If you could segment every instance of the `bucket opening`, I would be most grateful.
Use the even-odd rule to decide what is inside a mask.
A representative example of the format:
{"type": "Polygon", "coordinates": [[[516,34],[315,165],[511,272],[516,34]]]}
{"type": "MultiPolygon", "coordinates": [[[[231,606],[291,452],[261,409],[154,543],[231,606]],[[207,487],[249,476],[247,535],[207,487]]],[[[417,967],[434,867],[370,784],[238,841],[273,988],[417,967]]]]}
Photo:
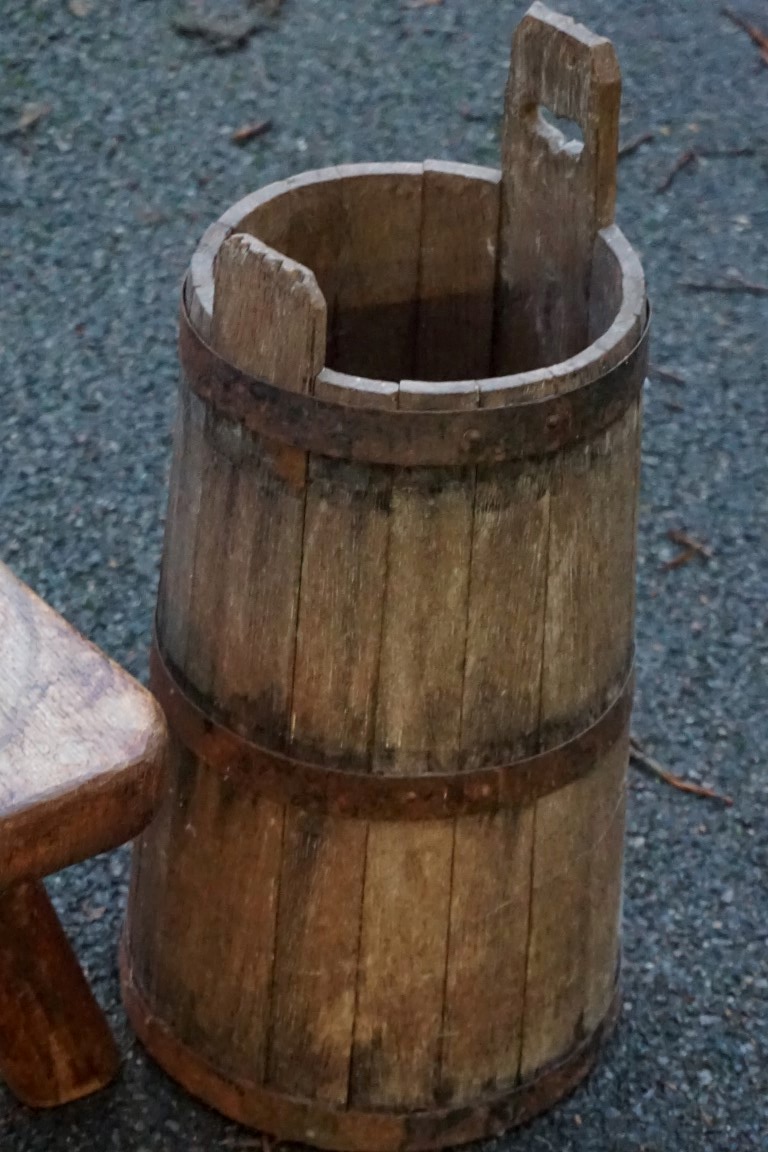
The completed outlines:
{"type": "MultiPolygon", "coordinates": [[[[312,272],[327,307],[326,370],[355,379],[358,392],[382,382],[418,381],[430,384],[477,380],[479,388],[511,395],[509,402],[535,382],[537,390],[556,390],[572,370],[604,355],[618,341],[625,356],[631,348],[645,300],[643,275],[636,256],[615,224],[598,232],[579,315],[570,312],[563,323],[564,298],[556,278],[542,284],[546,307],[536,311],[536,345],[548,351],[534,360],[513,341],[501,338],[507,318],[514,313],[517,330],[527,324],[526,300],[509,297],[500,281],[497,267],[500,205],[500,175],[496,170],[429,161],[424,164],[358,165],[310,172],[263,189],[233,206],[205,235],[192,262],[193,319],[203,327],[213,311],[215,253],[224,238],[244,232],[312,272]],[[541,324],[552,326],[542,339],[541,324]]],[[[584,140],[578,125],[532,104],[537,127],[553,147],[576,155],[584,140]]]]}

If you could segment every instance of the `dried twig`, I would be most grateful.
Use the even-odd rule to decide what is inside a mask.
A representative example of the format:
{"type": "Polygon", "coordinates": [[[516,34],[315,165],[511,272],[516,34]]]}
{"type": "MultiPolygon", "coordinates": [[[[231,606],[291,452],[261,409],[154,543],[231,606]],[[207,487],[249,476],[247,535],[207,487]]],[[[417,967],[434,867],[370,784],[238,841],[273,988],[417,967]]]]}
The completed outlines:
{"type": "Polygon", "coordinates": [[[270,1138],[266,1136],[254,1137],[256,1138],[242,1137],[228,1137],[221,1141],[221,1147],[236,1150],[257,1149],[261,1152],[272,1152],[272,1143],[270,1138]]]}
{"type": "Polygon", "coordinates": [[[271,119],[264,119],[260,121],[252,122],[243,125],[234,132],[231,137],[232,142],[241,146],[253,139],[263,135],[271,129],[272,125],[271,119]]]}
{"type": "Polygon", "coordinates": [[[683,387],[686,383],[685,377],[671,370],[655,365],[650,365],[648,370],[649,375],[662,381],[672,383],[683,387]]]}
{"type": "Polygon", "coordinates": [[[713,549],[706,543],[697,539],[682,529],[670,529],[667,533],[668,539],[672,542],[686,548],[690,548],[704,559],[709,561],[713,556],[713,549]]]}
{"type": "Polygon", "coordinates": [[[697,554],[697,550],[689,546],[683,550],[670,560],[660,565],[660,570],[664,572],[672,571],[684,566],[694,559],[697,554]]]}
{"type": "Polygon", "coordinates": [[[735,294],[744,294],[758,296],[768,296],[768,284],[752,282],[748,281],[739,274],[736,274],[721,282],[703,282],[681,281],[680,286],[690,291],[735,294]]]}
{"type": "Polygon", "coordinates": [[[696,162],[697,156],[695,149],[689,148],[679,155],[667,175],[656,188],[656,193],[659,194],[665,192],[671,187],[677,176],[681,171],[691,164],[696,162]]]}
{"type": "Polygon", "coordinates": [[[697,556],[704,560],[710,560],[713,554],[712,549],[705,543],[693,537],[682,529],[671,529],[666,533],[669,540],[679,545],[682,549],[677,555],[660,566],[661,571],[668,572],[679,568],[687,564],[697,556]]]}
{"type": "Polygon", "coordinates": [[[221,1142],[221,1147],[235,1149],[258,1149],[262,1152],[275,1152],[280,1146],[272,1136],[262,1133],[252,1137],[238,1135],[224,1138],[221,1142]]]}
{"type": "Polygon", "coordinates": [[[747,34],[758,49],[762,62],[768,65],[768,35],[757,26],[748,21],[746,18],[726,7],[723,7],[720,12],[728,19],[747,34]]]}
{"type": "MultiPolygon", "coordinates": [[[[657,186],[655,190],[657,194],[666,192],[672,185],[680,172],[700,159],[747,157],[756,155],[758,150],[754,145],[733,147],[714,147],[710,148],[698,146],[688,148],[679,154],[666,176],[657,186]]],[[[628,151],[636,142],[632,141],[627,147],[628,151]]],[[[619,150],[619,157],[625,154],[623,150],[619,150]]],[[[642,137],[638,137],[639,144],[644,142],[642,137]]]]}
{"type": "Polygon", "coordinates": [[[434,7],[442,5],[443,0],[406,0],[405,7],[412,9],[417,9],[429,7],[434,7]]]}
{"type": "Polygon", "coordinates": [[[621,159],[632,154],[645,144],[652,142],[655,138],[655,134],[649,130],[636,136],[628,141],[619,148],[618,154],[618,158],[621,159]]]}
{"type": "Polygon", "coordinates": [[[733,806],[733,799],[704,786],[682,778],[670,772],[645,750],[637,738],[633,735],[630,739],[630,757],[635,764],[669,785],[681,791],[704,798],[718,801],[728,807],[733,806]]]}
{"type": "Polygon", "coordinates": [[[728,148],[705,148],[697,147],[695,150],[697,156],[704,158],[729,158],[748,157],[755,156],[759,150],[754,146],[739,146],[728,148]]]}

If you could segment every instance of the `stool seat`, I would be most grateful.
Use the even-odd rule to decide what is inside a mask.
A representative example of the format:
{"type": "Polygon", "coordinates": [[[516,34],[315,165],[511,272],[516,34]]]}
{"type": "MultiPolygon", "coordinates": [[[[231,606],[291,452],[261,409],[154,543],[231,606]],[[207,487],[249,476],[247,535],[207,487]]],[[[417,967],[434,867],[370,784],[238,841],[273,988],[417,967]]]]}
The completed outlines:
{"type": "Polygon", "coordinates": [[[0,564],[0,888],[18,879],[43,876],[129,840],[145,826],[154,808],[165,747],[165,723],[155,699],[0,564]]]}
{"type": "Polygon", "coordinates": [[[17,1097],[30,1106],[47,1107],[82,1097],[106,1085],[115,1074],[120,1060],[112,1037],[39,878],[133,838],[150,820],[159,794],[166,749],[166,730],[162,711],[148,692],[78,633],[0,563],[0,1074],[17,1097]]]}

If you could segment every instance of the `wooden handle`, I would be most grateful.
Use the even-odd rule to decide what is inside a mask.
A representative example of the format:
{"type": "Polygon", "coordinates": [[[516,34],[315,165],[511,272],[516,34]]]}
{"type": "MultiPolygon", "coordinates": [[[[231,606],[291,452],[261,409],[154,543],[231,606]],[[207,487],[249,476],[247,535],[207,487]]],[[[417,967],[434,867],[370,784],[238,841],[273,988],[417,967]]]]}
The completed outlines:
{"type": "Polygon", "coordinates": [[[496,354],[497,370],[508,372],[540,367],[565,359],[583,347],[587,336],[587,303],[594,242],[598,231],[614,221],[621,79],[616,55],[610,41],[535,2],[515,32],[507,91],[503,135],[502,218],[500,244],[500,310],[496,354]],[[551,116],[565,118],[578,126],[582,139],[572,138],[551,123],[551,116]]]}
{"type": "Polygon", "coordinates": [[[41,882],[20,883],[0,893],[0,1075],[19,1099],[31,1107],[51,1107],[88,1095],[109,1083],[118,1071],[119,1057],[114,1041],[41,882]]]}
{"type": "Polygon", "coordinates": [[[594,232],[614,221],[621,79],[618,62],[611,42],[538,2],[533,4],[515,33],[505,112],[504,145],[504,178],[513,177],[518,188],[526,183],[535,193],[555,199],[562,193],[555,185],[578,166],[587,169],[590,179],[580,196],[579,213],[594,218],[594,232]],[[546,111],[579,125],[584,143],[566,140],[565,135],[547,122],[546,111]],[[525,146],[533,163],[516,165],[516,150],[525,146]]]}

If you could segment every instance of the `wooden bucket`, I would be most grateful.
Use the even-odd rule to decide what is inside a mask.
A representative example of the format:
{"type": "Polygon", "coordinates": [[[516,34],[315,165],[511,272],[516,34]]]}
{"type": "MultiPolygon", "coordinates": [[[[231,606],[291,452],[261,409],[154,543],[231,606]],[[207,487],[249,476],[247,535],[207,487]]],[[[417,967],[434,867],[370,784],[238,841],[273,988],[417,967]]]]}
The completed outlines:
{"type": "Polygon", "coordinates": [[[471,1141],[525,1121],[569,1091],[588,1070],[616,1013],[627,741],[631,697],[640,396],[647,354],[647,309],[642,269],[613,220],[619,72],[609,43],[535,5],[517,32],[507,104],[504,173],[438,162],[345,167],[304,174],[245,198],[209,229],[193,258],[181,313],[182,381],[151,679],[175,734],[171,784],[160,816],[138,844],[122,963],[124,995],[132,1023],[149,1051],[185,1088],[230,1116],[275,1135],[328,1148],[390,1152],[471,1141]],[[541,103],[582,124],[581,153],[530,111],[541,103]]]}

